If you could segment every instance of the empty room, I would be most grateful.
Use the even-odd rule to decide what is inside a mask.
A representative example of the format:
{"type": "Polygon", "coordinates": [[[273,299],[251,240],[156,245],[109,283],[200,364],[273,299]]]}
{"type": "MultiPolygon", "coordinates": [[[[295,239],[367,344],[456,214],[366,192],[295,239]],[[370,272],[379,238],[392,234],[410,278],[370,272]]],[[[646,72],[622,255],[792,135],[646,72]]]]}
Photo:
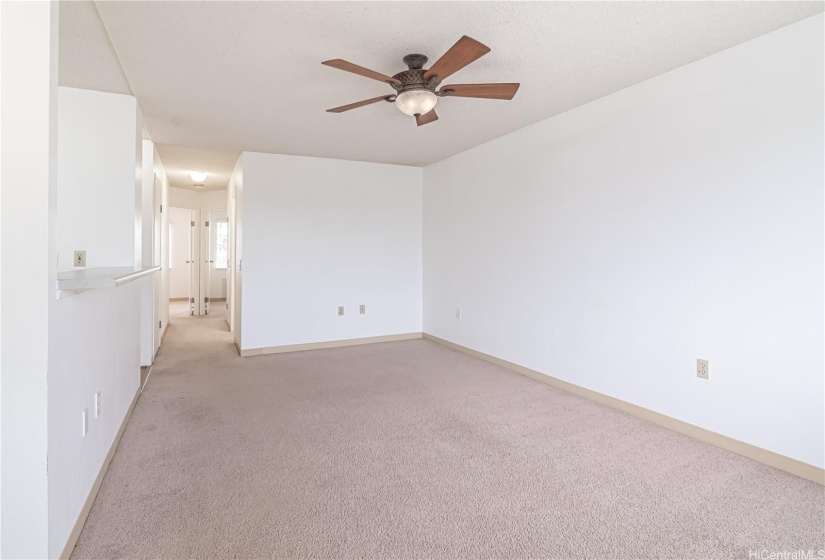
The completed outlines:
{"type": "Polygon", "coordinates": [[[825,1],[368,2],[0,0],[0,559],[10,559],[659,559],[825,560],[825,1]]]}

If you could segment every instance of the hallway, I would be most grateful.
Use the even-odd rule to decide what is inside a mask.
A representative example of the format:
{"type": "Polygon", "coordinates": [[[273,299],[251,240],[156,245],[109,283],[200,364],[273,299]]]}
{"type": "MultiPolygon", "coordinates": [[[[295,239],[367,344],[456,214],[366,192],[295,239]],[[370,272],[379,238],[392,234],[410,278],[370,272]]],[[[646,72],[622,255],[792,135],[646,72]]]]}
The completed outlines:
{"type": "Polygon", "coordinates": [[[174,317],[150,379],[127,427],[73,556],[77,558],[315,558],[644,557],[746,557],[749,549],[792,550],[824,548],[825,490],[821,486],[609,409],[427,341],[419,340],[246,358],[239,358],[222,316],[174,317]]]}
{"type": "MultiPolygon", "coordinates": [[[[190,313],[190,304],[186,301],[169,301],[169,317],[173,319],[190,318],[199,319],[196,317],[192,317],[190,313]]],[[[221,300],[214,300],[211,305],[209,314],[201,317],[201,319],[212,319],[221,318],[226,321],[227,308],[225,299],[221,300]]],[[[224,327],[217,323],[209,323],[200,326],[207,327],[212,324],[217,328],[225,331],[224,327]]],[[[195,323],[179,323],[179,325],[192,325],[195,323]]]]}

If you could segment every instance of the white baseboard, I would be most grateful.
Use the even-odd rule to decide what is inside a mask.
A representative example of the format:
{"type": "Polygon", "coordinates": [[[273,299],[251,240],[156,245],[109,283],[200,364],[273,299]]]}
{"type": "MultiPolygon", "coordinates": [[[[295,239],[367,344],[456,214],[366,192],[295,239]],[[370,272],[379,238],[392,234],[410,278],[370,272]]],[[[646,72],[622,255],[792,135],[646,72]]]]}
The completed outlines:
{"type": "Polygon", "coordinates": [[[825,469],[743,442],[609,396],[566,382],[519,365],[451,342],[426,333],[422,337],[460,352],[473,356],[541,382],[601,404],[690,437],[817,483],[825,486],[825,469]]]}
{"type": "Polygon", "coordinates": [[[82,508],[65,546],[60,556],[60,560],[68,559],[71,555],[84,526],[95,500],[120,440],[142,391],[142,386],[139,386],[127,412],[116,435],[108,453],[93,484],[88,496],[82,508]]]}
{"type": "Polygon", "coordinates": [[[241,357],[256,356],[261,355],[294,352],[312,350],[335,348],[351,346],[387,342],[409,340],[422,338],[422,333],[417,332],[415,333],[410,333],[341,340],[278,346],[252,349],[241,350],[236,340],[235,344],[241,357]]]}

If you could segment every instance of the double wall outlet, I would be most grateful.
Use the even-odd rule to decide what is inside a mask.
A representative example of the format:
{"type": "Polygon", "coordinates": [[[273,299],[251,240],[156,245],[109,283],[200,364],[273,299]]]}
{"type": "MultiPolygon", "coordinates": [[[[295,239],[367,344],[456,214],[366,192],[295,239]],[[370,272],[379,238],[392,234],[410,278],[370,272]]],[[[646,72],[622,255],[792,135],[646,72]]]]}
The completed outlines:
{"type": "Polygon", "coordinates": [[[708,360],[697,359],[697,377],[704,379],[709,379],[709,364],[708,360]]]}
{"type": "Polygon", "coordinates": [[[86,251],[74,251],[73,255],[73,265],[76,267],[86,267],[86,251]]]}
{"type": "Polygon", "coordinates": [[[344,306],[338,306],[338,316],[344,316],[344,306]]]}

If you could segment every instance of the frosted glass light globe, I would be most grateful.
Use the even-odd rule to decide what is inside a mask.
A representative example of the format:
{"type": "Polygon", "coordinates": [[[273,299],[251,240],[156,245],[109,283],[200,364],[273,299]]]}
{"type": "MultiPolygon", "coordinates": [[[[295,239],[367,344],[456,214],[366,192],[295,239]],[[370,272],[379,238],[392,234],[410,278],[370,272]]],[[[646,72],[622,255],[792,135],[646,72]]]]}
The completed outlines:
{"type": "Polygon", "coordinates": [[[424,115],[430,112],[436,105],[438,98],[433,92],[423,89],[404,91],[397,95],[395,102],[397,107],[404,113],[411,116],[417,114],[424,115]]]}
{"type": "Polygon", "coordinates": [[[191,179],[196,183],[203,183],[206,179],[208,174],[206,172],[194,171],[190,173],[190,175],[191,179]]]}

